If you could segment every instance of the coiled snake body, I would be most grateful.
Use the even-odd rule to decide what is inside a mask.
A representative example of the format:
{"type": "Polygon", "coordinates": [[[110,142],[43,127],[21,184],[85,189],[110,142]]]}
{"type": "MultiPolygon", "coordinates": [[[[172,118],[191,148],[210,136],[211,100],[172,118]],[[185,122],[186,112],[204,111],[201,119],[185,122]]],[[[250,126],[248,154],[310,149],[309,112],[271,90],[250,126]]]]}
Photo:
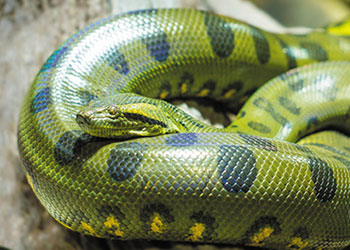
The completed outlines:
{"type": "Polygon", "coordinates": [[[347,60],[350,56],[350,41],[342,23],[303,35],[272,34],[229,18],[201,11],[174,9],[156,9],[131,12],[102,20],[79,31],[54,52],[41,69],[27,94],[22,108],[18,133],[19,152],[27,173],[27,178],[39,200],[56,220],[70,229],[99,237],[126,239],[161,239],[181,241],[222,242],[287,249],[317,249],[347,246],[350,242],[350,140],[344,135],[335,131],[350,132],[350,62],[325,62],[290,70],[295,67],[321,61],[347,60]],[[152,98],[169,99],[176,97],[205,97],[225,103],[230,108],[240,107],[254,91],[274,76],[277,76],[252,95],[240,110],[234,123],[222,130],[201,123],[167,102],[152,98]]]}

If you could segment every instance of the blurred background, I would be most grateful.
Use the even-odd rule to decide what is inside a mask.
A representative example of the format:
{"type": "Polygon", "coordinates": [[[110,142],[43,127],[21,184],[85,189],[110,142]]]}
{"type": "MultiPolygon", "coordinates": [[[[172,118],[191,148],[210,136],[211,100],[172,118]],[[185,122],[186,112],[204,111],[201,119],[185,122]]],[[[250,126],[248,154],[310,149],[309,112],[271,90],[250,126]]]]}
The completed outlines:
{"type": "Polygon", "coordinates": [[[27,89],[42,65],[48,57],[68,36],[89,23],[106,16],[131,10],[149,8],[197,8],[227,15],[274,32],[284,32],[289,31],[288,27],[308,27],[312,28],[321,27],[330,23],[342,20],[349,15],[350,0],[210,0],[203,1],[195,0],[43,0],[0,0],[0,247],[19,250],[26,249],[46,250],[55,249],[187,249],[211,250],[216,249],[238,249],[232,246],[203,244],[189,244],[165,242],[143,241],[131,241],[127,242],[103,240],[84,236],[70,231],[64,228],[51,218],[35,197],[25,179],[17,151],[16,132],[21,103],[27,89]]]}

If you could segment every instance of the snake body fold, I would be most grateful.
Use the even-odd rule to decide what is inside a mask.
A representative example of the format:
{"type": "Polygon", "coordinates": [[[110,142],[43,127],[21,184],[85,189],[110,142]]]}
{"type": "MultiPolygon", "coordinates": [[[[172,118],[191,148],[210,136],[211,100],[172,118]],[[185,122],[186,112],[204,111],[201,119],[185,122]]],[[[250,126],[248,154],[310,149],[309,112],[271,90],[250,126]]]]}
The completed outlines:
{"type": "MultiPolygon", "coordinates": [[[[18,132],[18,148],[32,188],[43,205],[56,220],[70,229],[98,237],[125,239],[160,239],[164,240],[235,243],[284,249],[318,249],[347,246],[350,242],[350,139],[339,132],[328,130],[305,136],[317,130],[334,128],[346,133],[350,133],[350,63],[345,61],[350,57],[350,39],[345,35],[333,35],[343,28],[341,24],[303,35],[272,34],[236,20],[196,10],[156,9],[132,12],[102,20],[79,31],[54,52],[41,69],[29,90],[22,107],[18,132]],[[82,131],[77,122],[85,122],[85,117],[75,118],[83,108],[103,101],[98,100],[111,100],[121,107],[132,105],[123,115],[139,124],[150,125],[154,128],[169,128],[168,118],[180,130],[170,134],[128,139],[103,139],[82,131]],[[239,108],[258,87],[259,90],[250,97],[238,114],[235,122],[225,129],[216,129],[195,120],[175,107],[155,98],[170,99],[177,97],[207,97],[224,103],[231,108],[239,108]],[[290,70],[295,67],[316,62],[342,60],[344,62],[325,62],[290,70]],[[261,88],[263,84],[276,76],[261,88]]],[[[95,130],[103,137],[108,137],[108,131],[95,130]]],[[[109,107],[110,113],[116,113],[115,109],[109,107]]]]}

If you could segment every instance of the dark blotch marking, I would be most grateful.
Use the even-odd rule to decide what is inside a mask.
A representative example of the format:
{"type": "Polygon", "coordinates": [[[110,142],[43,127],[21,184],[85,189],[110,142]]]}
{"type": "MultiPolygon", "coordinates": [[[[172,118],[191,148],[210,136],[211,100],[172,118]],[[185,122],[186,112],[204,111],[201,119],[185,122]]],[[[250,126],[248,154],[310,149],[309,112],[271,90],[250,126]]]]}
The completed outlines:
{"type": "Polygon", "coordinates": [[[155,58],[157,61],[161,62],[166,61],[169,55],[170,46],[167,40],[167,34],[160,30],[156,32],[146,35],[148,36],[141,40],[146,46],[147,50],[149,51],[151,56],[155,58]]]}
{"type": "Polygon", "coordinates": [[[270,133],[271,131],[271,129],[265,125],[261,123],[253,121],[249,121],[251,122],[248,122],[248,126],[254,130],[264,134],[270,133]]]}
{"type": "Polygon", "coordinates": [[[83,90],[85,91],[81,91],[80,90],[79,95],[83,101],[82,105],[87,105],[91,102],[89,101],[92,101],[98,98],[96,95],[90,93],[90,92],[83,90]]]}
{"type": "Polygon", "coordinates": [[[308,143],[304,145],[307,145],[314,146],[322,148],[327,150],[333,153],[335,153],[342,156],[348,156],[348,154],[338,149],[325,144],[317,143],[308,143]]]}
{"type": "Polygon", "coordinates": [[[187,146],[191,146],[197,143],[198,142],[198,138],[196,134],[197,133],[182,133],[178,134],[175,134],[170,136],[166,139],[166,143],[168,146],[181,147],[187,146]]]}
{"type": "Polygon", "coordinates": [[[205,230],[202,235],[203,239],[206,240],[211,240],[210,235],[213,233],[214,229],[215,218],[208,214],[203,212],[203,211],[193,213],[190,217],[190,219],[194,221],[194,223],[201,223],[205,225],[205,230]]]}
{"type": "Polygon", "coordinates": [[[199,93],[203,90],[207,90],[206,89],[208,90],[208,94],[206,95],[211,95],[215,89],[216,87],[216,82],[213,80],[210,79],[204,83],[202,88],[198,91],[199,93]]]}
{"type": "Polygon", "coordinates": [[[152,8],[148,9],[134,10],[126,12],[126,14],[131,15],[147,14],[156,14],[158,9],[153,9],[152,8]]]}
{"type": "Polygon", "coordinates": [[[347,159],[337,155],[335,155],[332,157],[336,159],[341,162],[343,163],[346,168],[350,169],[350,160],[347,159]]]}
{"type": "MultiPolygon", "coordinates": [[[[275,234],[279,234],[282,230],[280,226],[281,225],[277,218],[276,217],[268,216],[265,216],[258,218],[247,231],[246,234],[246,238],[245,243],[249,243],[248,244],[251,242],[251,238],[256,234],[259,233],[265,228],[269,227],[273,229],[273,230],[272,234],[277,235],[275,234]]],[[[260,242],[253,242],[256,244],[262,244],[264,240],[264,239],[260,242]]]]}
{"type": "Polygon", "coordinates": [[[327,51],[322,48],[319,44],[312,42],[302,42],[301,41],[300,46],[308,51],[309,57],[315,60],[320,61],[326,61],[328,60],[328,56],[327,51]]]}
{"type": "Polygon", "coordinates": [[[298,149],[300,151],[308,154],[311,155],[313,154],[311,150],[312,149],[310,149],[307,147],[304,146],[307,144],[301,145],[297,144],[293,144],[297,150],[298,149]]]}
{"type": "Polygon", "coordinates": [[[289,46],[282,40],[278,37],[276,36],[277,41],[279,42],[283,52],[285,55],[287,59],[288,65],[288,69],[291,69],[296,67],[297,65],[297,61],[294,53],[292,48],[289,46]]]}
{"type": "Polygon", "coordinates": [[[142,122],[145,123],[152,125],[158,125],[162,127],[167,128],[167,124],[164,123],[155,119],[147,117],[146,116],[134,113],[130,113],[127,112],[123,113],[124,117],[128,119],[137,120],[142,122]]]}
{"type": "Polygon", "coordinates": [[[271,141],[267,139],[254,136],[246,134],[239,134],[242,139],[249,145],[263,149],[269,151],[277,151],[277,147],[271,143],[271,141]]]}
{"type": "Polygon", "coordinates": [[[315,116],[311,117],[307,120],[307,125],[306,130],[310,132],[310,131],[314,130],[317,126],[319,122],[318,118],[315,116]]]}
{"type": "Polygon", "coordinates": [[[120,225],[120,227],[115,227],[117,226],[112,225],[112,227],[108,229],[108,230],[105,234],[105,236],[114,239],[120,239],[121,237],[114,234],[114,231],[127,226],[123,223],[123,219],[125,219],[125,217],[124,213],[122,213],[119,207],[118,207],[114,204],[105,204],[101,206],[101,208],[98,214],[96,214],[94,215],[101,219],[98,220],[101,221],[106,221],[107,217],[113,216],[119,221],[120,225]]]}
{"type": "Polygon", "coordinates": [[[188,72],[184,72],[182,76],[181,75],[180,83],[179,81],[178,85],[181,90],[181,86],[184,84],[188,85],[187,86],[187,91],[185,92],[189,92],[194,83],[194,79],[193,75],[188,72]]]}
{"type": "Polygon", "coordinates": [[[143,152],[147,149],[147,145],[139,143],[133,142],[129,142],[131,143],[126,143],[118,144],[115,148],[110,151],[110,155],[107,161],[107,171],[111,177],[116,181],[123,181],[131,178],[135,175],[141,164],[143,157],[143,152]]]}
{"type": "MultiPolygon", "coordinates": [[[[240,119],[245,117],[246,115],[246,111],[244,111],[240,112],[237,116],[236,119],[240,119]]],[[[232,127],[232,126],[231,125],[231,127],[232,127]]]]}
{"type": "Polygon", "coordinates": [[[76,160],[79,160],[79,156],[82,152],[82,149],[86,144],[95,140],[95,138],[90,135],[79,130],[74,130],[72,131],[66,131],[58,140],[55,146],[54,151],[54,157],[57,163],[62,166],[69,164],[76,160]]]}
{"type": "Polygon", "coordinates": [[[207,28],[207,33],[210,39],[211,46],[216,55],[222,58],[226,58],[230,56],[234,48],[234,34],[229,24],[219,16],[207,13],[205,13],[204,22],[207,28]]]}
{"type": "Polygon", "coordinates": [[[222,96],[229,91],[234,89],[236,93],[240,91],[243,87],[243,82],[238,80],[239,81],[235,81],[230,83],[223,89],[222,90],[221,95],[222,93],[222,96]]]}
{"type": "Polygon", "coordinates": [[[218,162],[219,178],[222,184],[227,191],[236,193],[243,192],[248,192],[250,188],[253,184],[256,178],[258,171],[256,167],[256,160],[252,151],[247,148],[240,146],[225,145],[221,145],[218,154],[218,162]]]}
{"type": "Polygon", "coordinates": [[[115,49],[115,51],[109,55],[106,59],[106,60],[110,66],[120,73],[125,75],[128,74],[129,70],[129,67],[124,55],[117,49],[115,49]]]}
{"type": "Polygon", "coordinates": [[[52,103],[51,96],[51,90],[49,87],[45,87],[35,90],[36,93],[32,101],[32,103],[30,107],[30,111],[35,114],[48,108],[51,103],[52,103]]]}
{"type": "Polygon", "coordinates": [[[64,46],[59,48],[48,58],[48,59],[43,66],[40,71],[40,73],[41,73],[50,69],[56,67],[58,61],[65,52],[67,51],[68,47],[64,46]]]}
{"type": "Polygon", "coordinates": [[[183,126],[183,129],[184,127],[187,131],[188,129],[189,128],[185,125],[186,124],[181,121],[178,122],[183,126]]]}
{"type": "Polygon", "coordinates": [[[141,220],[147,223],[151,220],[155,213],[157,213],[168,223],[173,222],[174,220],[174,218],[171,212],[172,209],[168,207],[161,203],[151,203],[142,208],[140,212],[140,216],[141,220]]]}
{"type": "Polygon", "coordinates": [[[309,238],[309,232],[306,227],[298,227],[294,232],[293,237],[300,237],[301,239],[305,239],[309,238]]]}
{"type": "Polygon", "coordinates": [[[297,115],[301,114],[300,113],[300,109],[297,105],[296,103],[289,99],[285,97],[281,96],[279,99],[280,104],[291,113],[297,115]]]}
{"type": "Polygon", "coordinates": [[[158,96],[160,96],[163,92],[167,92],[167,96],[164,98],[169,98],[167,97],[171,96],[172,92],[172,88],[170,82],[167,80],[165,80],[161,85],[161,87],[159,89],[158,96]]]}
{"type": "Polygon", "coordinates": [[[283,81],[288,84],[288,86],[292,91],[297,92],[303,89],[304,87],[304,80],[300,77],[298,76],[298,72],[296,71],[290,71],[286,73],[279,76],[279,78],[283,81]]]}
{"type": "Polygon", "coordinates": [[[267,100],[261,97],[254,99],[253,103],[255,106],[266,111],[266,112],[270,114],[275,121],[283,126],[290,126],[290,125],[287,119],[280,114],[280,113],[275,111],[273,105],[267,100]]]}
{"type": "Polygon", "coordinates": [[[311,172],[312,176],[312,180],[314,184],[314,189],[317,199],[323,202],[331,201],[333,198],[335,194],[337,188],[336,181],[333,171],[327,163],[319,158],[309,156],[308,159],[309,168],[311,172]]]}
{"type": "Polygon", "coordinates": [[[263,32],[258,29],[251,26],[250,25],[250,30],[253,38],[256,51],[258,60],[260,63],[261,64],[265,64],[269,61],[270,57],[270,49],[268,41],[266,37],[263,32]]]}

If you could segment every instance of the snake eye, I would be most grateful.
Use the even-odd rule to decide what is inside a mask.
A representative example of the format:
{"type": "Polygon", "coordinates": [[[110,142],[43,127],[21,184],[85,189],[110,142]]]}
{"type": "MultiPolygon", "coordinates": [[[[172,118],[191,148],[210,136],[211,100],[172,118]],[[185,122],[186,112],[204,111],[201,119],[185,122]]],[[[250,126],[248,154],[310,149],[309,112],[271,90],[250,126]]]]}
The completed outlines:
{"type": "Polygon", "coordinates": [[[109,107],[108,111],[110,115],[115,115],[117,112],[118,111],[116,106],[113,106],[109,107]]]}

